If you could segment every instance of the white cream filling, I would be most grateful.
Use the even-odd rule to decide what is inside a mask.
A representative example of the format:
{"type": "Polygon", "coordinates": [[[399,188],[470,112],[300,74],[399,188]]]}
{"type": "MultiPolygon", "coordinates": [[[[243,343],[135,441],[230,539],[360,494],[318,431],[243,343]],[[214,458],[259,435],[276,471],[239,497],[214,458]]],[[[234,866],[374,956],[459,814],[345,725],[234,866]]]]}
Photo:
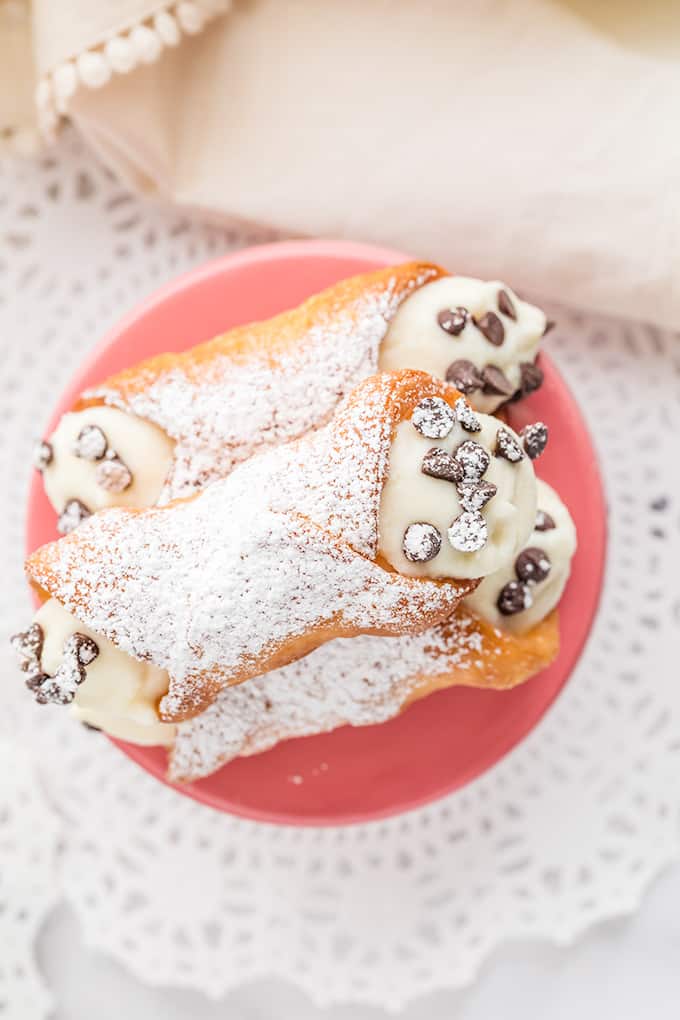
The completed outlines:
{"type": "MultiPolygon", "coordinates": [[[[416,367],[438,378],[445,378],[448,367],[456,360],[463,359],[471,362],[480,370],[491,363],[501,369],[516,390],[520,384],[520,363],[534,361],[546,324],[546,316],[540,309],[519,299],[511,289],[499,281],[486,281],[459,276],[448,276],[425,285],[404,301],[391,322],[379,352],[379,369],[385,371],[416,367]],[[504,329],[504,341],[499,347],[492,344],[470,318],[458,337],[446,332],[438,323],[438,312],[461,306],[478,319],[488,312],[494,312],[502,322],[504,329]],[[516,320],[500,311],[498,305],[498,294],[504,289],[510,297],[516,312],[516,320]]],[[[509,398],[477,391],[468,395],[468,400],[475,409],[490,414],[509,398]]]]}
{"type": "Polygon", "coordinates": [[[79,686],[70,708],[77,719],[100,728],[114,737],[142,745],[171,745],[175,735],[175,726],[159,721],[157,709],[158,701],[168,690],[168,676],[166,672],[148,663],[138,661],[116,647],[108,640],[87,627],[65,610],[57,600],[49,599],[38,611],[34,620],[43,629],[42,670],[52,676],[61,665],[63,646],[68,637],[77,632],[92,638],[98,646],[99,654],[86,668],[86,679],[79,686]]]}
{"type": "Polygon", "coordinates": [[[400,573],[412,576],[467,578],[479,578],[495,572],[525,545],[533,527],[536,509],[536,483],[532,463],[526,455],[516,464],[493,455],[498,429],[504,427],[514,436],[512,431],[495,418],[480,413],[481,432],[467,433],[457,422],[446,438],[434,439],[423,437],[409,420],[399,423],[390,449],[388,477],[382,492],[379,519],[379,553],[400,573]],[[453,522],[463,511],[456,485],[452,482],[422,474],[423,456],[434,447],[440,447],[452,455],[461,443],[470,440],[480,444],[491,454],[490,463],[482,479],[497,486],[497,492],[480,511],[487,525],[488,537],[483,547],[475,552],[460,552],[452,546],[447,533],[453,522]],[[426,523],[435,526],[441,535],[441,549],[434,558],[426,562],[412,562],[406,558],[402,548],[405,531],[412,523],[426,523]]]}
{"type": "Polygon", "coordinates": [[[104,406],[94,406],[81,411],[65,414],[49,440],[52,450],[52,459],[43,472],[45,491],[55,510],[61,512],[69,500],[78,499],[92,512],[110,506],[145,507],[157,503],[173,458],[174,443],[163,431],[150,422],[120,410],[104,406]],[[131,472],[133,482],[121,492],[110,491],[97,482],[97,468],[101,461],[92,461],[76,455],[74,449],[78,435],[85,427],[92,425],[99,427],[105,435],[110,447],[131,472]]]}
{"type": "Polygon", "coordinates": [[[559,602],[570,574],[571,562],[577,546],[577,538],[575,526],[567,508],[554,490],[542,480],[537,480],[537,497],[538,509],[547,512],[554,520],[556,527],[545,531],[533,530],[524,547],[535,547],[545,552],[550,560],[550,570],[545,580],[530,585],[532,602],[529,608],[508,616],[500,613],[497,606],[498,597],[505,584],[515,579],[514,558],[501,569],[481,582],[476,591],[465,599],[466,605],[476,614],[501,629],[515,633],[523,633],[545,618],[559,602]]]}

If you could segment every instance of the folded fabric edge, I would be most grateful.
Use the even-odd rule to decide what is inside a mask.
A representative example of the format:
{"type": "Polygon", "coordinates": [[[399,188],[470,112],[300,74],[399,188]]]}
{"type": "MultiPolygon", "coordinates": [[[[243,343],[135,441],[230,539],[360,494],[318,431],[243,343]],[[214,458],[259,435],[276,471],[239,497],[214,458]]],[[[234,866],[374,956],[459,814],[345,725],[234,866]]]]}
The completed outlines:
{"type": "Polygon", "coordinates": [[[38,123],[41,133],[46,140],[53,141],[62,120],[69,112],[70,102],[79,88],[99,89],[106,85],[114,74],[127,74],[142,65],[155,63],[166,49],[179,45],[183,37],[198,34],[215,18],[226,13],[231,6],[231,0],[180,0],[180,2],[169,3],[150,17],[110,36],[99,44],[83,51],[73,58],[62,62],[41,76],[36,87],[35,97],[38,123]]]}

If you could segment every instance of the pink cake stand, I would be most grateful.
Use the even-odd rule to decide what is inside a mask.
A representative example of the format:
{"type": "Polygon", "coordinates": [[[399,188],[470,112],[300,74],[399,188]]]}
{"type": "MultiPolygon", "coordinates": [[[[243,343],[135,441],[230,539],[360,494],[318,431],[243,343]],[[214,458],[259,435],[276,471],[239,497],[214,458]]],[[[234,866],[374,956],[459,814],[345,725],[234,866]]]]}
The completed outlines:
{"type": "MultiPolygon", "coordinates": [[[[575,521],[580,541],[570,580],[560,607],[561,652],[552,666],[519,688],[504,693],[453,687],[414,704],[393,721],[361,728],[344,727],[329,734],[287,741],[265,753],[235,760],[204,780],[176,787],[178,791],[222,811],[272,823],[302,825],[336,825],[376,819],[412,809],[460,788],[496,763],[533,729],[567,682],[586,641],[597,607],[602,581],[606,541],[606,509],[595,451],[587,427],[571,394],[549,357],[540,356],[546,380],[541,390],[511,410],[511,423],[516,429],[537,418],[549,424],[551,440],[540,462],[540,475],[560,493],[575,521]]],[[[180,351],[235,326],[279,313],[342,278],[410,259],[401,253],[354,243],[334,241],[294,241],[258,247],[216,260],[168,285],[132,313],[98,345],[57,402],[50,427],[71,407],[81,390],[140,360],[165,351],[180,351]]],[[[27,543],[29,551],[57,537],[55,516],[37,475],[29,489],[27,543]]],[[[166,751],[116,742],[120,750],[165,783],[166,751]]]]}

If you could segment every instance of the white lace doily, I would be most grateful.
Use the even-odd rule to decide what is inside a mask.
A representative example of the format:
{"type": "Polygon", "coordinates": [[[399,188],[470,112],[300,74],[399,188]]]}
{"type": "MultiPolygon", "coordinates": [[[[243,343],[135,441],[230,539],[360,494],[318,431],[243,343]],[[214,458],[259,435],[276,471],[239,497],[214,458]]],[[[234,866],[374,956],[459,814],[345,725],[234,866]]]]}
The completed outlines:
{"type": "MultiPolygon", "coordinates": [[[[529,937],[568,942],[599,920],[634,910],[648,882],[679,852],[680,746],[679,623],[680,485],[677,446],[680,429],[680,339],[656,330],[558,311],[560,326],[548,344],[589,419],[603,466],[610,508],[610,543],[604,595],[593,635],[570,683],[542,723],[511,755],[466,789],[422,810],[386,822],[338,830],[287,829],[235,820],[195,804],[154,782],[99,735],[74,726],[59,710],[37,709],[25,692],[3,643],[0,795],[3,870],[0,879],[0,944],[12,947],[0,961],[0,998],[24,1017],[20,1003],[31,1001],[34,1016],[47,1015],[48,995],[37,993],[31,946],[40,921],[60,898],[74,906],[89,942],[120,960],[146,982],[193,987],[215,995],[258,975],[278,975],[299,984],[320,1004],[352,1000],[392,1007],[439,986],[461,986],[473,979],[484,959],[505,939],[529,937]]],[[[8,632],[23,627],[30,613],[21,567],[29,453],[56,397],[87,350],[119,317],[157,285],[200,261],[253,240],[132,198],[68,137],[55,155],[35,164],[5,163],[0,180],[0,334],[3,360],[0,438],[6,517],[2,531],[2,618],[8,632]]]]}

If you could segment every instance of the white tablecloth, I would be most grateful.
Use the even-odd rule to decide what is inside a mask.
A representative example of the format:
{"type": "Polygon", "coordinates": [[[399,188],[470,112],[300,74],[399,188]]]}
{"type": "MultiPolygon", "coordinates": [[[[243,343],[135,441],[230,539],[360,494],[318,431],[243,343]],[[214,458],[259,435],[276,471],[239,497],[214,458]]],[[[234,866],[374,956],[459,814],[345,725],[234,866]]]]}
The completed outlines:
{"type": "MultiPolygon", "coordinates": [[[[471,989],[460,992],[445,990],[417,999],[400,1014],[401,1020],[535,1020],[611,1020],[652,1020],[677,1020],[680,997],[680,968],[677,961],[680,942],[680,867],[658,879],[636,917],[604,924],[569,949],[527,944],[503,948],[484,968],[480,981],[471,989]]],[[[259,980],[213,1002],[199,993],[149,987],[134,979],[125,969],[83,946],[75,917],[62,910],[49,922],[40,941],[40,959],[58,1004],[53,1020],[117,1020],[156,1020],[274,1020],[378,1020],[388,1014],[370,1007],[348,1006],[320,1009],[310,1002],[306,995],[284,981],[259,980]]]]}

